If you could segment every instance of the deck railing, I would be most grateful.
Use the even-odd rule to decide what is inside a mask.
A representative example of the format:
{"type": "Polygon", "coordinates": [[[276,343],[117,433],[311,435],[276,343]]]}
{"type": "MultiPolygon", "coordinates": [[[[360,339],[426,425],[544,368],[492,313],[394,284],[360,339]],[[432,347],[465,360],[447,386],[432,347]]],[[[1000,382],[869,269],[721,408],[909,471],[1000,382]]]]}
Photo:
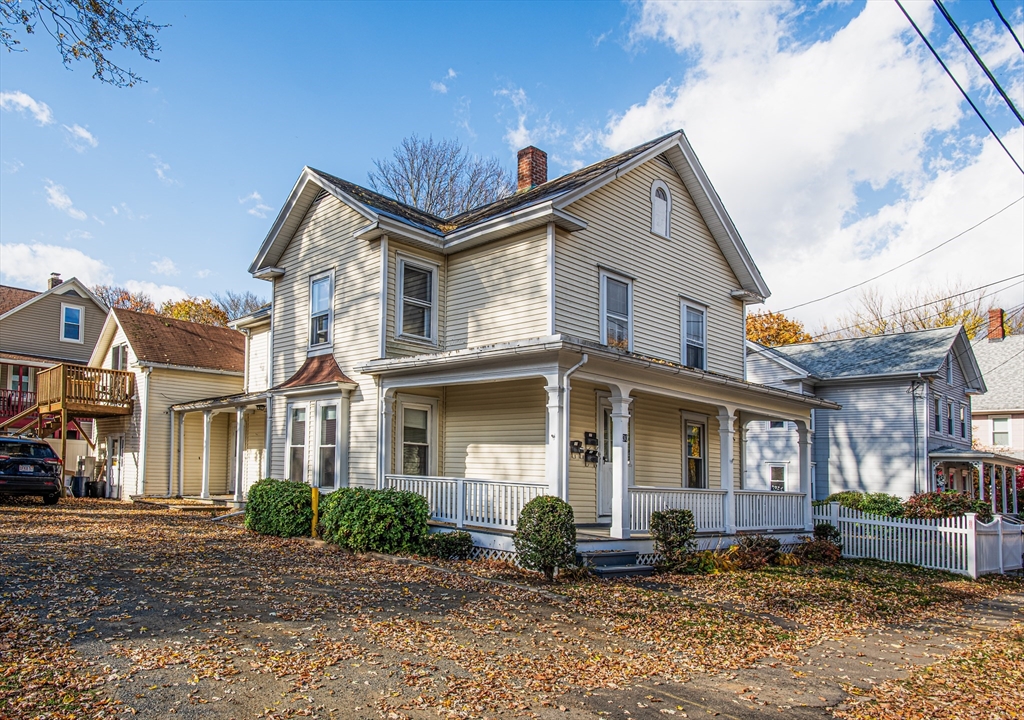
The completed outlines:
{"type": "Polygon", "coordinates": [[[548,492],[546,484],[443,477],[398,475],[386,475],[384,487],[415,492],[425,497],[428,503],[432,520],[453,524],[457,527],[473,526],[507,530],[515,530],[522,508],[531,500],[548,492]]]}
{"type": "Polygon", "coordinates": [[[634,486],[629,488],[630,506],[630,528],[632,532],[644,533],[649,531],[651,513],[671,509],[689,509],[693,514],[697,532],[724,532],[724,526],[726,492],[720,490],[690,489],[663,487],[634,486]]]}
{"type": "Polygon", "coordinates": [[[739,490],[734,493],[735,505],[736,531],[802,530],[805,528],[804,507],[805,494],[801,493],[766,491],[747,491],[739,490]]]}
{"type": "Polygon", "coordinates": [[[0,418],[12,417],[26,410],[34,405],[36,401],[36,392],[13,390],[0,390],[0,418]]]}
{"type": "Polygon", "coordinates": [[[37,401],[42,406],[59,405],[68,409],[85,407],[114,408],[123,408],[129,406],[133,392],[133,372],[72,365],[62,364],[39,372],[37,376],[37,401]]]}

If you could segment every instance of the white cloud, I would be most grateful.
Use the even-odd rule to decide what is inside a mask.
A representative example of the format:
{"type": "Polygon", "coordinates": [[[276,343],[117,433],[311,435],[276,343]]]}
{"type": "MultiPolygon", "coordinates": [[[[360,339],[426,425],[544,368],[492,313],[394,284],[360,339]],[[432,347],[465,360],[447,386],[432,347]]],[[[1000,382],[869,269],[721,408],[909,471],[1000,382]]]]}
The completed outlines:
{"type": "Polygon", "coordinates": [[[507,125],[504,137],[511,150],[517,150],[546,141],[554,140],[564,135],[565,131],[557,122],[553,122],[548,114],[535,119],[536,112],[524,89],[520,87],[509,87],[495,91],[495,96],[503,98],[511,104],[517,119],[513,125],[507,125]]]}
{"type": "Polygon", "coordinates": [[[83,152],[87,146],[95,148],[99,144],[94,135],[85,128],[77,124],[71,126],[63,125],[64,130],[67,132],[69,145],[79,152],[83,152]]]}
{"type": "Polygon", "coordinates": [[[85,230],[75,229],[65,234],[65,242],[71,242],[79,240],[89,240],[93,238],[93,234],[85,230]]]}
{"type": "Polygon", "coordinates": [[[173,261],[169,257],[164,257],[156,261],[151,261],[152,271],[155,273],[160,275],[171,276],[179,274],[179,270],[173,261]]]}
{"type": "Polygon", "coordinates": [[[262,202],[262,197],[257,191],[253,191],[250,195],[239,199],[240,204],[254,203],[247,209],[247,213],[259,218],[266,218],[268,213],[273,209],[262,202]]]}
{"type": "Polygon", "coordinates": [[[9,161],[3,161],[3,171],[8,174],[14,174],[21,170],[25,165],[22,161],[16,159],[9,161]]]}
{"type": "Polygon", "coordinates": [[[433,91],[443,94],[447,94],[448,88],[446,84],[442,82],[435,81],[431,81],[430,86],[433,91]]]}
{"type": "Polygon", "coordinates": [[[10,111],[29,112],[42,127],[54,123],[52,111],[47,104],[36,100],[24,92],[18,91],[11,92],[0,92],[0,108],[10,111]]]}
{"type": "Polygon", "coordinates": [[[452,79],[456,78],[458,74],[453,68],[449,68],[447,72],[446,77],[448,79],[452,79]]]}
{"type": "Polygon", "coordinates": [[[168,301],[176,301],[189,297],[189,293],[183,289],[172,285],[163,285],[147,281],[127,280],[123,286],[133,293],[142,292],[149,296],[157,306],[168,301]]]}
{"type": "Polygon", "coordinates": [[[103,261],[90,257],[78,249],[52,245],[15,243],[0,245],[0,275],[6,283],[42,290],[46,289],[49,276],[53,272],[59,272],[65,280],[75,276],[88,286],[99,284],[109,284],[113,277],[112,271],[103,261]]]}
{"type": "MultiPolygon", "coordinates": [[[[796,37],[804,6],[781,1],[756,3],[645,3],[631,32],[633,42],[660,41],[680,53],[681,80],[667,80],[607,125],[602,141],[609,150],[623,149],[683,127],[774,292],[769,308],[786,307],[871,276],[934,245],[983,218],[1022,194],[1020,175],[991,139],[967,135],[960,127],[966,111],[959,94],[892,3],[867,3],[856,17],[830,36],[802,44],[796,37]]],[[[878,282],[877,287],[891,289],[929,282],[941,283],[950,273],[975,286],[1005,276],[1024,261],[1020,252],[1021,212],[1010,211],[965,239],[878,282]]],[[[793,313],[813,326],[848,304],[857,294],[853,293],[793,313]]],[[[935,20],[932,7],[911,5],[910,10],[926,31],[935,20]]],[[[957,76],[979,82],[966,63],[953,58],[957,76]]],[[[988,61],[1012,63],[1013,55],[996,46],[988,61]]],[[[1024,136],[1019,129],[1006,138],[1020,154],[1024,136]]]]}
{"type": "Polygon", "coordinates": [[[200,269],[195,274],[197,278],[204,278],[208,277],[212,272],[208,269],[200,269]]]}
{"type": "Polygon", "coordinates": [[[170,165],[164,162],[155,154],[150,154],[149,157],[154,162],[154,171],[160,181],[166,185],[180,185],[179,181],[171,177],[169,173],[171,168],[170,165]]]}
{"type": "Polygon", "coordinates": [[[66,192],[63,186],[55,184],[52,180],[46,180],[47,203],[53,207],[65,213],[74,219],[81,221],[87,219],[88,215],[83,211],[74,207],[72,201],[66,192]]]}

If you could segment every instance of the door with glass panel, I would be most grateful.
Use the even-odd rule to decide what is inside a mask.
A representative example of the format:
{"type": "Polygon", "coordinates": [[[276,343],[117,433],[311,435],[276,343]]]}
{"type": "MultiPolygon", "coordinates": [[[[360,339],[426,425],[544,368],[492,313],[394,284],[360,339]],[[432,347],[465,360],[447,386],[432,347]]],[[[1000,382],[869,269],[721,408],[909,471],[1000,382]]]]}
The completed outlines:
{"type": "Polygon", "coordinates": [[[317,487],[327,490],[332,490],[338,487],[339,463],[338,449],[339,443],[339,404],[335,401],[321,401],[316,404],[317,420],[317,449],[315,475],[317,487]]]}
{"type": "MultiPolygon", "coordinates": [[[[611,402],[605,397],[599,399],[599,426],[598,439],[600,450],[598,459],[597,478],[597,497],[598,515],[604,517],[610,517],[612,510],[613,472],[613,423],[611,402]]],[[[627,453],[627,461],[632,473],[632,440],[631,433],[627,433],[626,441],[627,453]]],[[[629,424],[632,431],[632,417],[629,424]]]]}
{"type": "Polygon", "coordinates": [[[403,404],[401,417],[402,427],[402,474],[422,476],[429,475],[432,462],[430,442],[431,428],[431,406],[425,405],[403,404]]]}
{"type": "Polygon", "coordinates": [[[684,424],[685,478],[685,487],[693,489],[702,489],[707,487],[706,469],[706,454],[705,427],[702,423],[686,420],[684,424]]]}

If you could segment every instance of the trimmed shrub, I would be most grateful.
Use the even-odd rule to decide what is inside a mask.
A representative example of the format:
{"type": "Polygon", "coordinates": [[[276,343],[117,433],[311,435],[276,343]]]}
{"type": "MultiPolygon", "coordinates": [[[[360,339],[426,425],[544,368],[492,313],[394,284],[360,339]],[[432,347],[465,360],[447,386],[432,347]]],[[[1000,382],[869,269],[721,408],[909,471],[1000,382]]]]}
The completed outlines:
{"type": "Polygon", "coordinates": [[[822,503],[827,504],[833,502],[837,502],[842,506],[850,509],[861,510],[861,503],[863,502],[864,494],[857,491],[844,491],[829,495],[822,503]]]}
{"type": "Polygon", "coordinates": [[[670,509],[670,510],[652,512],[650,523],[650,533],[653,539],[655,552],[663,559],[659,566],[669,570],[681,568],[696,549],[696,528],[692,511],[685,509],[670,509]]]}
{"type": "Polygon", "coordinates": [[[755,570],[775,563],[781,547],[781,542],[774,537],[763,535],[747,535],[741,537],[736,548],[736,560],[740,569],[755,570]]]}
{"type": "Polygon", "coordinates": [[[569,504],[554,496],[539,496],[528,503],[522,510],[513,539],[520,564],[527,569],[542,571],[549,582],[553,580],[555,569],[573,567],[576,563],[576,531],[573,510],[569,504]]]}
{"type": "Polygon", "coordinates": [[[417,493],[390,489],[376,490],[360,488],[341,488],[329,494],[321,505],[321,523],[325,540],[356,552],[372,551],[393,554],[422,552],[427,541],[428,531],[429,507],[425,498],[417,493]]]}
{"type": "Polygon", "coordinates": [[[841,531],[835,526],[826,522],[824,523],[817,523],[814,528],[814,539],[830,542],[842,550],[842,538],[841,531]]]}
{"type": "Polygon", "coordinates": [[[287,481],[265,478],[254,484],[249,491],[246,504],[244,525],[248,529],[261,534],[285,537],[310,536],[313,516],[312,510],[311,488],[308,484],[297,481],[287,481]]]}
{"type": "Polygon", "coordinates": [[[990,504],[983,501],[971,499],[968,495],[953,491],[920,493],[911,497],[905,503],[903,516],[908,518],[923,519],[946,518],[958,517],[969,512],[974,512],[978,514],[978,520],[982,522],[991,522],[993,518],[990,504]]]}
{"type": "Polygon", "coordinates": [[[903,515],[903,502],[899,497],[883,493],[873,493],[864,495],[859,508],[862,512],[879,516],[894,517],[899,517],[903,515]]]}
{"type": "Polygon", "coordinates": [[[842,557],[842,548],[827,540],[814,538],[804,537],[803,542],[794,548],[792,554],[802,562],[816,564],[835,565],[842,557]]]}
{"type": "Polygon", "coordinates": [[[472,552],[473,544],[472,537],[469,532],[459,530],[451,532],[439,532],[430,534],[427,541],[426,554],[432,557],[447,560],[465,560],[469,558],[472,552]]]}

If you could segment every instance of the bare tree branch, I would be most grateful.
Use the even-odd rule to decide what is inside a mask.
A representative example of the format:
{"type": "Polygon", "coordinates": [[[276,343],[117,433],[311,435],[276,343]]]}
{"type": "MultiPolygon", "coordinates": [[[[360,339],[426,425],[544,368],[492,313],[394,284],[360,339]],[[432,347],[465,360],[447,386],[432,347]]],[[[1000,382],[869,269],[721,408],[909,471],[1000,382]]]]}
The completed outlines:
{"type": "Polygon", "coordinates": [[[215,293],[214,299],[230,321],[249,314],[268,304],[266,300],[249,291],[238,293],[227,291],[222,295],[215,293]]]}

